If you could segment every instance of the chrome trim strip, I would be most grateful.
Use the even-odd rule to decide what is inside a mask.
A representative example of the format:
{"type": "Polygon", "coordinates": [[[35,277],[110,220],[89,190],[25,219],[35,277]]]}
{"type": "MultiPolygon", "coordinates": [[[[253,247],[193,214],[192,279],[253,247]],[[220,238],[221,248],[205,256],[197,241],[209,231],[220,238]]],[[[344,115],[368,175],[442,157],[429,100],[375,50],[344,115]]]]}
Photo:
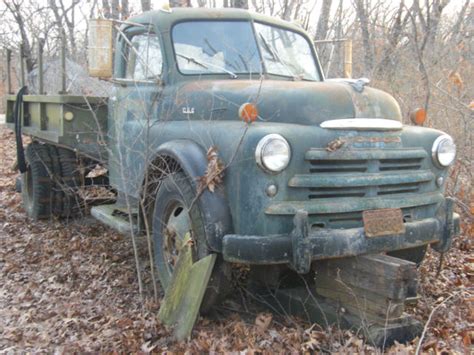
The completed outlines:
{"type": "Polygon", "coordinates": [[[403,127],[402,123],[398,121],[385,119],[375,118],[350,118],[348,119],[344,119],[328,120],[321,123],[321,128],[334,129],[343,129],[366,130],[378,130],[382,131],[389,130],[401,130],[403,127]]]}

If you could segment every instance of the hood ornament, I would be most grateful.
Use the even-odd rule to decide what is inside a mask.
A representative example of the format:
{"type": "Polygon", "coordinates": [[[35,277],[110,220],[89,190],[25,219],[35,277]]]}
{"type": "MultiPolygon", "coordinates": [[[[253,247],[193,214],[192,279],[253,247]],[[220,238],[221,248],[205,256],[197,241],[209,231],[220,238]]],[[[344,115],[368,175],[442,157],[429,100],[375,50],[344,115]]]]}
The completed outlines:
{"type": "Polygon", "coordinates": [[[370,79],[364,77],[356,79],[342,78],[328,79],[325,81],[329,81],[343,83],[347,83],[351,85],[354,90],[360,93],[364,90],[364,87],[370,83],[370,79]]]}

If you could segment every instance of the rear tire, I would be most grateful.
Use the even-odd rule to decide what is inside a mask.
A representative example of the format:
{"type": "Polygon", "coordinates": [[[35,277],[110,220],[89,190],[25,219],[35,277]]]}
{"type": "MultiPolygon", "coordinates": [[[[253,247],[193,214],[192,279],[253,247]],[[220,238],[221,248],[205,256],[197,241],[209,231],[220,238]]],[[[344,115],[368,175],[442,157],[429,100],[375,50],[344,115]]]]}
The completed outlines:
{"type": "MultiPolygon", "coordinates": [[[[174,264],[177,258],[180,246],[180,242],[186,233],[190,231],[194,244],[194,250],[193,257],[195,261],[203,258],[211,253],[207,245],[204,223],[197,203],[193,203],[196,195],[186,175],[180,171],[167,176],[161,183],[156,196],[153,218],[153,233],[155,265],[157,270],[161,285],[164,291],[169,287],[171,280],[174,264]]],[[[200,310],[202,314],[208,312],[212,306],[221,301],[230,289],[230,265],[224,262],[221,258],[217,258],[200,310]]]]}
{"type": "Polygon", "coordinates": [[[25,153],[27,164],[27,170],[22,176],[22,197],[24,206],[28,216],[33,220],[46,219],[52,216],[63,217],[70,217],[77,214],[81,211],[80,201],[77,194],[77,190],[81,183],[81,177],[77,160],[76,155],[73,151],[47,144],[41,144],[37,142],[33,142],[27,146],[25,153]]]}
{"type": "Polygon", "coordinates": [[[52,168],[47,146],[34,142],[26,147],[25,156],[27,164],[27,171],[22,176],[22,197],[24,207],[29,218],[35,220],[51,218],[52,213],[52,203],[53,199],[52,192],[52,187],[53,183],[50,174],[52,168]]]}
{"type": "Polygon", "coordinates": [[[60,172],[57,180],[56,188],[60,190],[61,194],[61,209],[60,214],[64,217],[71,217],[81,213],[81,203],[77,192],[79,187],[81,186],[81,176],[77,159],[76,153],[68,149],[57,147],[51,147],[56,150],[53,154],[57,155],[59,162],[59,168],[60,172]]]}

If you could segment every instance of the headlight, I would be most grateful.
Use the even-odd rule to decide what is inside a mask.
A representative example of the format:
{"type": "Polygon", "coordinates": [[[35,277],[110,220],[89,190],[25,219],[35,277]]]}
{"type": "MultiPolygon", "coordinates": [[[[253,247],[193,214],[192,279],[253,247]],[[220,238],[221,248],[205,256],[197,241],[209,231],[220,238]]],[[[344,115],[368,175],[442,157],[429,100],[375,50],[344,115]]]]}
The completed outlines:
{"type": "Polygon", "coordinates": [[[452,139],[449,135],[442,135],[437,138],[434,142],[432,148],[432,156],[434,161],[437,166],[442,168],[450,165],[454,161],[456,154],[456,147],[452,139]]]}
{"type": "Polygon", "coordinates": [[[256,148],[255,155],[257,164],[263,169],[268,172],[273,173],[281,172],[283,170],[287,167],[291,157],[291,150],[287,141],[279,134],[269,134],[260,140],[256,148]]]}

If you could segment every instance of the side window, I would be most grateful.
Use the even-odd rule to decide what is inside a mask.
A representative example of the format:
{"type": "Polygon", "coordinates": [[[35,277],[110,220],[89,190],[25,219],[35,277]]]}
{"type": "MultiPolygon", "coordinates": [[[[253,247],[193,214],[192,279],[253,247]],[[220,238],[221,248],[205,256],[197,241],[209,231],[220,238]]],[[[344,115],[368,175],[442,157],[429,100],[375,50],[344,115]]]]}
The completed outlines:
{"type": "Polygon", "coordinates": [[[152,80],[158,78],[162,73],[163,59],[159,40],[155,33],[144,33],[142,34],[138,34],[133,36],[130,41],[132,46],[128,48],[128,52],[126,68],[126,78],[136,80],[152,80]]]}

